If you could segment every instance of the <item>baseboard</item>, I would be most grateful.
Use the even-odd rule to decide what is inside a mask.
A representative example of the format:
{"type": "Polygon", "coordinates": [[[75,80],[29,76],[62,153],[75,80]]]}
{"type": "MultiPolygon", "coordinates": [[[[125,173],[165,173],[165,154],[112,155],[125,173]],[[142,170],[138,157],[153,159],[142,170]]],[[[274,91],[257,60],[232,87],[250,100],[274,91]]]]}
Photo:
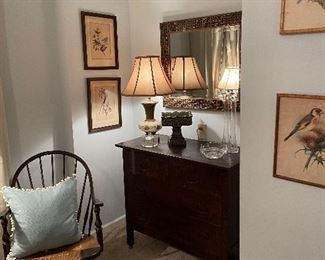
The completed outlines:
{"type": "Polygon", "coordinates": [[[123,215],[110,222],[105,224],[101,227],[103,227],[103,233],[105,234],[109,232],[117,226],[121,225],[121,223],[122,225],[124,221],[125,223],[125,215],[123,215]]]}
{"type": "MultiPolygon", "coordinates": [[[[110,222],[103,225],[102,224],[103,233],[104,235],[108,233],[114,229],[116,227],[123,224],[124,221],[125,223],[125,215],[123,215],[110,222]]],[[[91,234],[95,234],[95,230],[94,229],[91,233],[91,234]]]]}

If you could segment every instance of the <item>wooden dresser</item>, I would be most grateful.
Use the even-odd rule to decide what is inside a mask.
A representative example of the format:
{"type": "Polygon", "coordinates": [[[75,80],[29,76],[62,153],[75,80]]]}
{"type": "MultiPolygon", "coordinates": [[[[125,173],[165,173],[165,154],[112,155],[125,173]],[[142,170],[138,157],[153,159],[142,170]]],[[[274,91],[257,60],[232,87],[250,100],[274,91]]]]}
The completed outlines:
{"type": "Polygon", "coordinates": [[[235,245],[239,244],[239,155],[226,155],[220,160],[210,160],[203,157],[199,152],[200,144],[197,140],[186,139],[188,145],[183,149],[172,149],[167,145],[168,136],[161,136],[160,146],[153,148],[142,148],[140,138],[117,144],[117,147],[123,148],[125,197],[127,229],[127,243],[132,247],[134,243],[133,231],[135,230],[165,242],[179,249],[204,259],[225,260],[231,259],[230,252],[235,245]]]}

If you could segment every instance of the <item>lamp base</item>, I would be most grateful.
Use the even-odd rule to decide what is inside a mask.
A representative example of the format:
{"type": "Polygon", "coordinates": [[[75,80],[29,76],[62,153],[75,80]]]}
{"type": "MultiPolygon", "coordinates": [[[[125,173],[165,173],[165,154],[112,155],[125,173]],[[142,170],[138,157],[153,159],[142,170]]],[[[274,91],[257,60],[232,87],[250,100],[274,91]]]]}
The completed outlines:
{"type": "Polygon", "coordinates": [[[161,122],[154,119],[149,119],[151,120],[145,120],[139,123],[139,126],[138,124],[139,129],[147,134],[150,133],[154,134],[162,128],[161,122]]]}
{"type": "Polygon", "coordinates": [[[159,143],[159,139],[158,135],[152,134],[153,133],[149,133],[144,136],[142,141],[141,146],[147,148],[152,148],[157,147],[159,143]]]}
{"type": "Polygon", "coordinates": [[[154,117],[154,112],[155,106],[158,102],[154,101],[149,98],[140,104],[144,105],[143,106],[146,114],[146,118],[144,121],[140,122],[138,126],[140,130],[141,130],[146,133],[145,134],[143,141],[141,145],[144,147],[148,148],[152,148],[158,146],[159,142],[158,136],[154,134],[162,128],[161,122],[156,120],[154,117]]]}

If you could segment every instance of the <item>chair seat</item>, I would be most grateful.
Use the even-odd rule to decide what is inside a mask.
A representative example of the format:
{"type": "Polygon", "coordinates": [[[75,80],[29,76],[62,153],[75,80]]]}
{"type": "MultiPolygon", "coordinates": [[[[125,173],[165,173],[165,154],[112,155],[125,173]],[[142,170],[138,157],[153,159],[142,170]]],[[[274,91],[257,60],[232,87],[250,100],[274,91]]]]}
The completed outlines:
{"type": "Polygon", "coordinates": [[[23,259],[34,260],[67,260],[65,259],[73,260],[77,260],[84,259],[85,252],[95,253],[100,251],[100,248],[96,238],[94,236],[90,236],[83,239],[79,242],[75,244],[46,252],[47,253],[43,253],[37,254],[23,259]]]}

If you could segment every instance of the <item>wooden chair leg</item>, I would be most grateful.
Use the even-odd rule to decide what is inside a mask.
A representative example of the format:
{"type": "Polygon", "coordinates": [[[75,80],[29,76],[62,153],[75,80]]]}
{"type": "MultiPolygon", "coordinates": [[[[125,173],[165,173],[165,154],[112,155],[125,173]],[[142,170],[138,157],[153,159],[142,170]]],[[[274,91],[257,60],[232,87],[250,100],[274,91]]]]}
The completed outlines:
{"type": "Polygon", "coordinates": [[[1,217],[1,223],[3,231],[2,237],[3,245],[3,249],[5,258],[6,258],[10,251],[10,236],[8,232],[8,221],[7,217],[1,217]]]}
{"type": "Polygon", "coordinates": [[[95,224],[97,239],[101,249],[102,252],[103,250],[103,235],[102,226],[102,222],[100,218],[100,206],[96,205],[95,204],[94,212],[95,210],[96,219],[95,224]]]}

